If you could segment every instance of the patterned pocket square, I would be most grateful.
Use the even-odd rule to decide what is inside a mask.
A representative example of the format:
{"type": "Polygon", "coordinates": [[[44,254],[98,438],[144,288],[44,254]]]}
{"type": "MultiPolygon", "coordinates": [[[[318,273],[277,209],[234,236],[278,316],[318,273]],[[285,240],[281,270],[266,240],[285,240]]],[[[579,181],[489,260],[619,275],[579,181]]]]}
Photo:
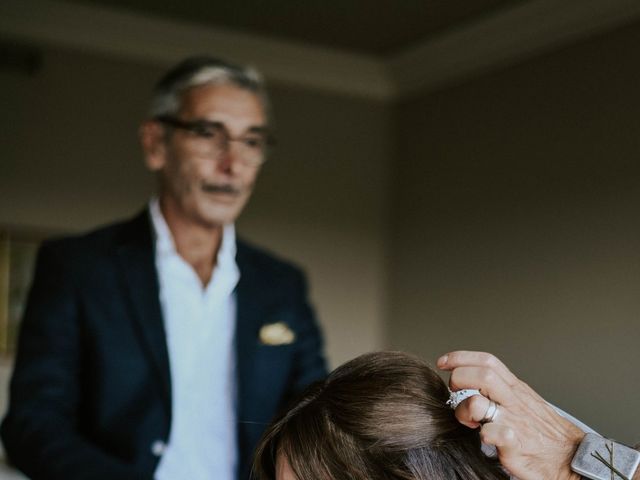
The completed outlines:
{"type": "Polygon", "coordinates": [[[276,322],[274,323],[266,324],[261,327],[259,334],[259,339],[262,344],[267,345],[274,346],[292,344],[295,340],[295,334],[285,322],[276,322]]]}

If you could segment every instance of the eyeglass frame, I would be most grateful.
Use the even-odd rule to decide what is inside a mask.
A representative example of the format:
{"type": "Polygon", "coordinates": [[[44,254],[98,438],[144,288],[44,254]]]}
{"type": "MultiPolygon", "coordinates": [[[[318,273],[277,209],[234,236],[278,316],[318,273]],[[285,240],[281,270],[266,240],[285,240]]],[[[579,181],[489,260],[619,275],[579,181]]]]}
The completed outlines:
{"type": "MultiPolygon", "coordinates": [[[[189,132],[199,138],[204,139],[211,139],[214,134],[211,130],[218,132],[224,135],[225,139],[224,146],[224,151],[228,151],[231,142],[241,142],[250,147],[243,140],[246,133],[236,138],[230,134],[225,124],[221,122],[205,120],[200,119],[191,121],[183,120],[172,115],[157,115],[153,120],[172,128],[180,129],[189,132]]],[[[264,134],[264,142],[262,155],[259,161],[255,161],[249,160],[245,157],[240,157],[243,162],[252,166],[259,166],[265,163],[267,159],[267,149],[274,146],[276,142],[272,134],[269,133],[265,127],[255,127],[248,133],[259,133],[264,134]]]]}

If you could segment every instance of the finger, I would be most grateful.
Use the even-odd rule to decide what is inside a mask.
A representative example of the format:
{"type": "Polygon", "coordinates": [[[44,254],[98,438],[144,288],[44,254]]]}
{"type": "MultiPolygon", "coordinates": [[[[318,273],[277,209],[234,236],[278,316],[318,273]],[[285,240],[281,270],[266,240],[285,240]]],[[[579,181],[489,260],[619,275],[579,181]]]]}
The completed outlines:
{"type": "Polygon", "coordinates": [[[455,415],[458,421],[469,428],[475,428],[479,427],[487,412],[490,405],[490,400],[481,395],[475,395],[460,403],[455,411],[455,415]]]}
{"type": "Polygon", "coordinates": [[[471,388],[479,390],[482,395],[501,404],[510,405],[513,399],[515,391],[502,377],[493,370],[482,367],[458,367],[453,370],[450,377],[449,382],[450,389],[454,391],[462,389],[471,388]]]}
{"type": "Polygon", "coordinates": [[[502,377],[506,383],[513,385],[519,382],[518,378],[494,355],[484,352],[462,351],[455,351],[443,356],[438,361],[443,365],[445,370],[452,370],[461,367],[469,367],[473,366],[485,368],[493,371],[502,377]]]}
{"type": "Polygon", "coordinates": [[[454,351],[441,356],[437,361],[438,368],[445,370],[451,370],[459,367],[472,366],[488,368],[493,370],[510,383],[518,379],[498,358],[491,354],[486,352],[466,351],[454,351]]]}
{"type": "Polygon", "coordinates": [[[460,350],[446,353],[439,358],[437,362],[438,367],[445,369],[449,369],[461,366],[484,366],[487,361],[487,358],[494,355],[486,352],[460,350]]]}
{"type": "Polygon", "coordinates": [[[500,423],[485,423],[480,430],[480,439],[485,444],[494,446],[497,451],[498,460],[505,470],[511,474],[510,478],[535,479],[561,478],[557,475],[565,466],[566,460],[572,457],[562,452],[560,463],[554,460],[550,466],[549,459],[544,455],[537,455],[532,458],[527,452],[525,443],[530,436],[500,423]]]}
{"type": "Polygon", "coordinates": [[[480,430],[480,438],[482,442],[490,445],[494,445],[498,450],[500,456],[507,455],[519,451],[522,447],[518,438],[513,429],[503,424],[491,422],[493,423],[485,423],[480,430]]]}

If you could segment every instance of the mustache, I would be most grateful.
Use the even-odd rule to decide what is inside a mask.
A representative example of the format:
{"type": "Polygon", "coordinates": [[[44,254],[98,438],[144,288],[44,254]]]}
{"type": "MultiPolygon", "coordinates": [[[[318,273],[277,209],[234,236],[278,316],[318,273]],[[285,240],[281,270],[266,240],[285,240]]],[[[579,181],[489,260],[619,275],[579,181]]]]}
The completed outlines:
{"type": "Polygon", "coordinates": [[[202,190],[208,193],[219,193],[236,195],[241,193],[241,189],[230,184],[216,184],[212,183],[202,182],[201,187],[202,190]]]}

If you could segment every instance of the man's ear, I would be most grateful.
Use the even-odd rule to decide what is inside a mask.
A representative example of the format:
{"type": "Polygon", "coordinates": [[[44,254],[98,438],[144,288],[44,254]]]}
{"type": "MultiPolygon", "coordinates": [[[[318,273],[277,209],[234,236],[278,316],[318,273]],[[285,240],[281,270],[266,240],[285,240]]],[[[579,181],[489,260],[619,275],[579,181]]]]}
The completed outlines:
{"type": "Polygon", "coordinates": [[[151,120],[147,120],[140,126],[139,133],[140,140],[143,151],[144,159],[145,164],[150,171],[157,171],[162,169],[165,165],[166,147],[166,133],[164,127],[157,122],[151,120]]]}

